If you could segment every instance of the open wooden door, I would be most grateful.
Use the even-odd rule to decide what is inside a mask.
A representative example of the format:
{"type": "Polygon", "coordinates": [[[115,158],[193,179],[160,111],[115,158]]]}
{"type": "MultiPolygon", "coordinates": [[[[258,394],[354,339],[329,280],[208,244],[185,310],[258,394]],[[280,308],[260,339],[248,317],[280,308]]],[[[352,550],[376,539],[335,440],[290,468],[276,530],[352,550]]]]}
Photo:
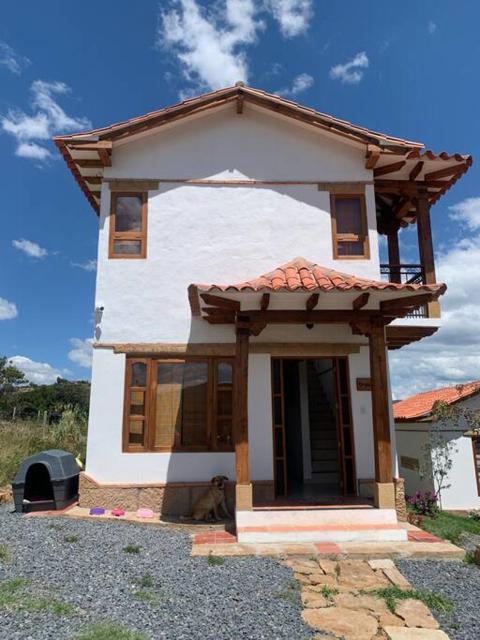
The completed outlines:
{"type": "Polygon", "coordinates": [[[285,430],[285,413],[283,369],[283,362],[281,358],[272,358],[272,396],[273,430],[274,462],[274,476],[275,496],[287,496],[287,476],[286,453],[285,430]]]}

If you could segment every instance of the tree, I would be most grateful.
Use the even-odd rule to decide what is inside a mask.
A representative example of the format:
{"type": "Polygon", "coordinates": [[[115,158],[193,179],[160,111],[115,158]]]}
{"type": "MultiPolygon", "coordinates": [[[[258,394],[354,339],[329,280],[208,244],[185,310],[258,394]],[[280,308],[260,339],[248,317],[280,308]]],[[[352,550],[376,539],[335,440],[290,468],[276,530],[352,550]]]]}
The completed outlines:
{"type": "Polygon", "coordinates": [[[8,361],[7,357],[0,357],[0,394],[4,394],[14,390],[17,387],[25,383],[26,382],[24,373],[22,372],[8,361]]]}
{"type": "Polygon", "coordinates": [[[453,466],[453,456],[458,450],[456,443],[447,437],[447,431],[462,429],[480,433],[480,417],[479,413],[470,409],[438,400],[432,407],[432,421],[428,436],[428,441],[422,448],[422,455],[419,472],[422,479],[431,476],[434,484],[434,488],[441,508],[442,508],[442,491],[450,487],[449,475],[453,466]]]}

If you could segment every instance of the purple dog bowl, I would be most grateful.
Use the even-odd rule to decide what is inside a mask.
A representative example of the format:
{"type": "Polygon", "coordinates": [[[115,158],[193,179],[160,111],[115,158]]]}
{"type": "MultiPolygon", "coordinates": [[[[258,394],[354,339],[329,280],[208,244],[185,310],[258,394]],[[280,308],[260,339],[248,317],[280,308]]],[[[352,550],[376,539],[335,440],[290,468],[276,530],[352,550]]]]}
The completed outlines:
{"type": "Polygon", "coordinates": [[[106,514],[105,513],[105,509],[100,507],[95,507],[90,509],[89,514],[93,516],[102,515],[106,514]]]}

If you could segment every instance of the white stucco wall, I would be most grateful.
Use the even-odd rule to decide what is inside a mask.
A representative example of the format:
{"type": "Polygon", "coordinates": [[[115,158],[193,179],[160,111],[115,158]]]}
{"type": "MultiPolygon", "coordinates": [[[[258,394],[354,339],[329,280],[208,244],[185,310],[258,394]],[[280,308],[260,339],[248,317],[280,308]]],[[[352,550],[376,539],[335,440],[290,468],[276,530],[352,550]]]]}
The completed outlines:
{"type": "MultiPolygon", "coordinates": [[[[444,509],[452,509],[467,510],[480,508],[480,499],[477,486],[471,438],[463,436],[463,432],[468,428],[465,424],[454,425],[450,423],[445,430],[445,436],[456,444],[457,451],[452,455],[453,465],[448,477],[448,483],[452,486],[442,491],[442,505],[444,509]]],[[[401,456],[405,456],[420,459],[422,455],[422,448],[428,441],[428,435],[429,423],[396,423],[396,431],[397,449],[400,467],[400,475],[406,479],[406,492],[410,495],[414,494],[416,490],[433,490],[433,481],[429,478],[421,480],[418,473],[409,469],[405,469],[401,464],[401,456]]],[[[456,405],[476,410],[480,409],[480,398],[477,396],[456,405]]]]}
{"type": "Polygon", "coordinates": [[[370,376],[369,352],[367,347],[362,347],[359,354],[353,354],[349,356],[349,367],[351,398],[351,403],[354,427],[354,441],[357,479],[373,479],[375,475],[374,450],[372,416],[371,392],[366,391],[356,391],[356,380],[358,377],[363,378],[370,376]]]}

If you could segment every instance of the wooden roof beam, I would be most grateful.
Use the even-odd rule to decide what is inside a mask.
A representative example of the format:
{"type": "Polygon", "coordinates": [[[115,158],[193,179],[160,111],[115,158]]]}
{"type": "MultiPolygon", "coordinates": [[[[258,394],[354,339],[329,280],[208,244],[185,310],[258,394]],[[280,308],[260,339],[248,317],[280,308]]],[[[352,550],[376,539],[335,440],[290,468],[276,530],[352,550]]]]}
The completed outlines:
{"type": "Polygon", "coordinates": [[[401,219],[411,210],[413,206],[410,197],[404,197],[400,199],[400,200],[393,209],[393,213],[396,219],[401,219]]]}
{"type": "Polygon", "coordinates": [[[455,165],[439,170],[425,174],[425,181],[436,180],[440,178],[453,176],[462,173],[467,170],[468,166],[467,163],[463,163],[455,165]]]}
{"type": "Polygon", "coordinates": [[[378,146],[374,145],[367,145],[366,159],[365,166],[366,169],[374,169],[375,166],[380,158],[381,150],[378,146]]]}
{"type": "Polygon", "coordinates": [[[400,311],[403,309],[409,309],[417,307],[432,301],[435,297],[430,293],[422,294],[389,300],[383,301],[380,304],[380,311],[400,311]]]}
{"type": "Polygon", "coordinates": [[[217,308],[238,311],[240,310],[240,303],[239,301],[207,293],[203,293],[199,296],[205,303],[217,308]]]}
{"type": "Polygon", "coordinates": [[[268,309],[270,301],[270,293],[265,293],[262,295],[260,307],[262,311],[266,311],[268,309]]]}
{"type": "Polygon", "coordinates": [[[363,308],[368,302],[370,297],[370,295],[368,292],[364,292],[356,298],[354,300],[352,306],[353,310],[359,310],[363,308]]]}
{"type": "Polygon", "coordinates": [[[409,174],[409,180],[412,181],[416,180],[416,179],[422,170],[424,165],[424,161],[420,161],[416,163],[416,164],[409,174]]]}
{"type": "Polygon", "coordinates": [[[310,295],[306,302],[306,309],[307,311],[311,311],[315,308],[318,303],[319,299],[319,293],[315,293],[310,295]]]}
{"type": "Polygon", "coordinates": [[[244,103],[244,94],[239,92],[237,96],[236,105],[236,112],[237,114],[241,114],[243,113],[244,103]]]}
{"type": "Polygon", "coordinates": [[[399,161],[394,163],[393,163],[374,169],[374,176],[377,177],[385,175],[399,170],[405,166],[406,161],[399,161]]]}

